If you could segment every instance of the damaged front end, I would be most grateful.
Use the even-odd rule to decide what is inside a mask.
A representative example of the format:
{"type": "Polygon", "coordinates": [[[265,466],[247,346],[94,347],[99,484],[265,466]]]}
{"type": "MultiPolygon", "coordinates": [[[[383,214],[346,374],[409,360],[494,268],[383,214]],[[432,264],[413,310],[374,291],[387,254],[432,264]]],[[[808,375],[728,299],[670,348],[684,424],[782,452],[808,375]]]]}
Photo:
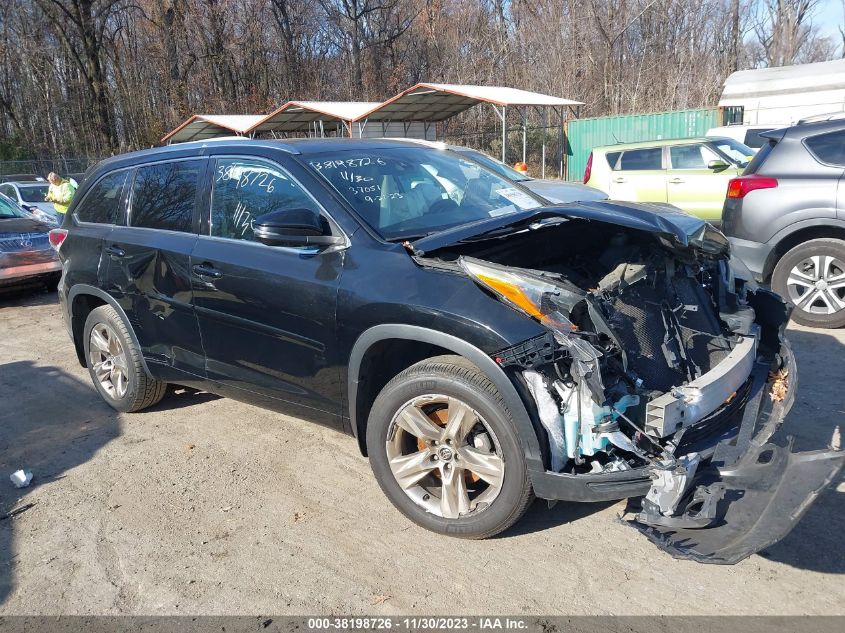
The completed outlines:
{"type": "MultiPolygon", "coordinates": [[[[438,253],[441,262],[453,262],[485,290],[543,324],[547,333],[494,354],[495,359],[531,395],[545,440],[547,471],[533,479],[538,496],[549,499],[588,501],[630,498],[625,520],[675,557],[714,563],[735,563],[784,537],[844,464],[835,429],[828,449],[796,454],[783,423],[796,394],[797,376],[793,354],[782,335],[790,313],[781,298],[755,284],[732,264],[726,249],[718,239],[682,242],[660,232],[571,217],[541,231],[527,231],[507,239],[481,239],[438,253]]],[[[710,227],[700,237],[719,238],[710,227]]]]}

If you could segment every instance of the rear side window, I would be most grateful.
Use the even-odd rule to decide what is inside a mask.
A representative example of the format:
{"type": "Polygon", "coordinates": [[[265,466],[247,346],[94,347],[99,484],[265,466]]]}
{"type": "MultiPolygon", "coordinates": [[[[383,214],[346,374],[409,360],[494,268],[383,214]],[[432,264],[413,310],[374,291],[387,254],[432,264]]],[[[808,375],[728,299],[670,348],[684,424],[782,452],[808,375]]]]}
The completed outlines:
{"type": "Polygon", "coordinates": [[[199,176],[205,164],[205,160],[191,160],[185,161],[171,162],[139,167],[136,172],[131,195],[130,226],[185,232],[193,232],[193,215],[196,201],[199,176]]]}
{"type": "Polygon", "coordinates": [[[647,148],[649,149],[630,150],[624,151],[621,158],[619,169],[624,171],[633,170],[662,170],[662,148],[647,148]]]}
{"type": "Polygon", "coordinates": [[[219,159],[216,164],[211,209],[211,236],[254,241],[253,226],[255,218],[272,211],[287,209],[305,208],[320,212],[318,205],[289,175],[276,166],[254,159],[219,159]]]}
{"type": "Polygon", "coordinates": [[[616,152],[608,152],[606,155],[607,162],[611,169],[616,169],[616,164],[622,152],[616,152]]]}
{"type": "Polygon", "coordinates": [[[753,174],[758,172],[777,143],[778,142],[770,139],[766,145],[765,145],[756,153],[751,161],[743,172],[743,175],[753,174]]]}
{"type": "Polygon", "coordinates": [[[102,178],[89,190],[81,204],[77,207],[75,214],[78,220],[84,222],[107,224],[124,224],[124,216],[121,204],[124,184],[129,173],[125,170],[108,174],[102,178]]]}
{"type": "Polygon", "coordinates": [[[813,155],[819,160],[825,163],[845,166],[845,130],[814,136],[806,139],[804,143],[813,155]]]}

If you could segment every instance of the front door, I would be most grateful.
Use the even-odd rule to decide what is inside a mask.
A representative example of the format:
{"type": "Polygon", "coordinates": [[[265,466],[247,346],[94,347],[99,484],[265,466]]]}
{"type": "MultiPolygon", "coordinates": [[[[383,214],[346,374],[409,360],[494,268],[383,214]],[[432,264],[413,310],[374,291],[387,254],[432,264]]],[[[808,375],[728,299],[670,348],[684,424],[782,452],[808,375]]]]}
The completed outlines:
{"type": "Polygon", "coordinates": [[[208,377],[226,386],[272,398],[292,414],[333,425],[340,425],[341,398],[340,379],[335,352],[335,313],[344,252],[310,247],[294,248],[263,245],[255,240],[252,228],[255,218],[271,211],[286,208],[308,208],[320,210],[314,199],[279,165],[268,160],[249,157],[219,157],[214,166],[211,211],[191,257],[195,304],[206,354],[208,377]]]}
{"type": "Polygon", "coordinates": [[[739,175],[737,168],[730,164],[706,144],[702,143],[669,146],[670,161],[666,186],[668,202],[695,216],[713,222],[720,222],[722,209],[726,195],[729,180],[739,175]],[[714,161],[718,161],[728,166],[720,171],[707,167],[714,161]]]}
{"type": "Polygon", "coordinates": [[[104,252],[109,261],[105,287],[123,308],[136,334],[149,368],[159,379],[178,381],[187,372],[201,378],[204,374],[204,356],[197,322],[191,302],[192,296],[189,256],[196,242],[195,215],[198,187],[202,175],[207,166],[207,159],[168,161],[139,166],[133,174],[129,200],[128,226],[115,226],[105,241],[104,252]]]}
{"type": "Polygon", "coordinates": [[[666,202],[666,191],[665,184],[666,172],[663,166],[663,148],[659,147],[625,150],[611,174],[609,193],[610,199],[616,200],[646,202],[666,202]]]}

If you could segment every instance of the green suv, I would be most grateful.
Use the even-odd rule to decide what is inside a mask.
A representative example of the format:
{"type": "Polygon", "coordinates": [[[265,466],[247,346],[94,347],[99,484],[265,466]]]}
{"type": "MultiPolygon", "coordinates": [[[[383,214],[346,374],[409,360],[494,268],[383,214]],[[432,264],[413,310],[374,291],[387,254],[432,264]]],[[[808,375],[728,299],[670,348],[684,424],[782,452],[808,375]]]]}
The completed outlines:
{"type": "Polygon", "coordinates": [[[729,180],[739,175],[749,162],[755,151],[736,140],[728,138],[689,138],[683,139],[649,141],[593,148],[584,175],[584,183],[608,192],[611,200],[670,203],[693,215],[712,222],[719,222],[729,180]]]}

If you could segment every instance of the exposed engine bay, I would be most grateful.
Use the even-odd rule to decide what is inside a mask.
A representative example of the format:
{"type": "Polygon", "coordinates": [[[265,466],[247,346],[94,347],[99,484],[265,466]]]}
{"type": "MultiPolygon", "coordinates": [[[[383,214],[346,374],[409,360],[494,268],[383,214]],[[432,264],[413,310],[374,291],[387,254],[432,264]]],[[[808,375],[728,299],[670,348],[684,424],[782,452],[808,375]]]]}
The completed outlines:
{"type": "MultiPolygon", "coordinates": [[[[598,472],[630,469],[671,455],[674,447],[665,438],[701,420],[685,411],[667,412],[672,404],[661,400],[665,394],[675,402],[675,394],[712,370],[744,340],[753,352],[756,335],[753,309],[747,306],[744,283],[733,278],[725,257],[705,257],[691,250],[673,250],[656,235],[616,226],[608,236],[608,226],[593,222],[572,221],[498,244],[487,242],[463,249],[457,262],[466,272],[501,299],[534,316],[549,329],[549,334],[499,352],[497,363],[519,369],[536,403],[540,419],[549,435],[551,469],[557,472],[598,472]],[[570,246],[563,253],[554,248],[556,232],[576,233],[577,237],[558,236],[570,246]],[[720,312],[731,319],[729,324],[720,319],[720,312]]],[[[726,398],[737,390],[733,380],[726,398]]],[[[745,362],[744,383],[751,369],[745,362]]]]}
{"type": "MultiPolygon", "coordinates": [[[[487,292],[545,325],[548,333],[495,353],[495,361],[522,383],[533,401],[546,443],[548,471],[564,478],[646,473],[652,483],[642,499],[633,506],[634,524],[671,552],[664,530],[674,535],[686,529],[698,530],[725,522],[719,505],[730,493],[726,485],[706,470],[714,465],[740,464],[753,437],[758,449],[774,434],[793,401],[794,362],[781,337],[790,313],[781,299],[734,270],[720,233],[713,231],[695,245],[678,243],[665,234],[579,218],[549,218],[506,237],[479,237],[437,251],[435,266],[458,267],[487,292]]],[[[717,562],[734,562],[757,550],[736,545],[736,552],[672,551],[675,555],[717,562]]],[[[810,477],[806,485],[819,487],[839,468],[819,469],[820,483],[810,477]]],[[[833,451],[840,468],[839,451],[833,451]]]]}

